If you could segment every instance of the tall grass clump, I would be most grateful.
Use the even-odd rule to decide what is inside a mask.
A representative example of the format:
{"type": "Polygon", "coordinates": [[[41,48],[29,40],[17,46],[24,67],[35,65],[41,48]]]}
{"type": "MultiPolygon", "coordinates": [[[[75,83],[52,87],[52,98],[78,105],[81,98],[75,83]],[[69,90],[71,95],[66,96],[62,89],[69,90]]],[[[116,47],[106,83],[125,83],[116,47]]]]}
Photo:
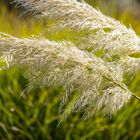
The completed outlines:
{"type": "MultiPolygon", "coordinates": [[[[14,37],[5,33],[0,32],[0,55],[2,61],[6,62],[8,68],[14,66],[25,69],[25,77],[30,81],[29,88],[32,88],[46,86],[61,87],[65,90],[65,94],[62,99],[60,107],[60,111],[62,114],[62,119],[65,119],[70,113],[79,111],[86,117],[91,117],[96,112],[100,112],[103,114],[112,114],[118,110],[133,96],[138,99],[140,98],[131,92],[124,82],[125,76],[129,73],[136,73],[139,65],[140,44],[140,40],[133,30],[127,28],[118,21],[104,15],[100,11],[93,8],[82,0],[79,2],[75,0],[29,0],[31,1],[23,0],[14,0],[19,5],[25,7],[26,11],[31,13],[44,21],[48,32],[54,33],[56,32],[65,31],[69,34],[73,32],[75,33],[74,37],[76,41],[69,40],[57,41],[51,41],[42,36],[40,37],[25,38],[21,39],[14,37]]],[[[0,68],[5,70],[5,67],[0,68]]]]}

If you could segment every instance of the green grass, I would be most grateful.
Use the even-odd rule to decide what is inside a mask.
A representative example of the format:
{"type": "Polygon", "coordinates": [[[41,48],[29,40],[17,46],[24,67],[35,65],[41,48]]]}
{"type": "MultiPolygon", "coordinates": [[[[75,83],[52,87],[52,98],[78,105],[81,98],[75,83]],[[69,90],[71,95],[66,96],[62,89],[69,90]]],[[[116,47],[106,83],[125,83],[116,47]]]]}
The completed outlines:
{"type": "MultiPolygon", "coordinates": [[[[11,70],[0,71],[0,140],[140,140],[140,102],[132,98],[130,102],[118,112],[112,116],[101,116],[97,114],[91,119],[87,120],[83,120],[80,118],[80,114],[72,114],[68,119],[68,120],[59,124],[59,115],[58,113],[60,100],[63,93],[62,89],[53,88],[49,88],[45,87],[41,89],[35,89],[27,93],[22,94],[24,90],[28,85],[28,81],[24,78],[22,74],[22,70],[15,68],[9,69],[11,70]]],[[[5,7],[1,7],[0,12],[0,31],[6,32],[19,37],[27,37],[33,34],[37,35],[38,34],[43,31],[43,25],[36,22],[27,18],[24,20],[18,17],[13,13],[7,11],[5,7]]],[[[121,18],[125,24],[131,23],[133,28],[140,34],[139,21],[128,15],[128,13],[124,13],[126,14],[119,15],[118,18],[121,18]]],[[[137,74],[132,82],[128,83],[130,89],[136,94],[140,96],[140,74],[137,74]]],[[[61,39],[65,35],[63,33],[49,38],[61,39]]],[[[115,11],[113,16],[115,17],[115,11]]]]}

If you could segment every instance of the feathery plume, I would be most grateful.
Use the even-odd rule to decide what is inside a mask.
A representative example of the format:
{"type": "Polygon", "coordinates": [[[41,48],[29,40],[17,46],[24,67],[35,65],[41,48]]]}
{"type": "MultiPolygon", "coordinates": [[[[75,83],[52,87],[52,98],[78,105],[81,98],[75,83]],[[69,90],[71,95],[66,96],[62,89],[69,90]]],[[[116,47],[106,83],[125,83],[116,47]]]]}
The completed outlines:
{"type": "Polygon", "coordinates": [[[136,53],[140,53],[140,40],[135,33],[131,28],[127,29],[124,25],[114,19],[111,18],[104,15],[98,10],[95,9],[88,4],[83,1],[79,2],[76,0],[15,0],[18,4],[24,6],[27,10],[32,12],[36,15],[42,19],[47,23],[50,21],[54,21],[55,19],[55,22],[53,22],[52,30],[50,31],[57,31],[66,29],[71,31],[80,32],[77,39],[80,39],[80,43],[81,42],[79,46],[81,49],[85,49],[95,53],[98,52],[102,51],[104,52],[103,57],[107,58],[111,56],[115,56],[115,58],[118,57],[126,55],[127,56],[136,53]]]}
{"type": "Polygon", "coordinates": [[[116,70],[111,63],[106,62],[96,56],[84,51],[79,50],[75,45],[70,42],[63,41],[59,42],[50,41],[44,38],[19,39],[4,33],[0,33],[0,54],[1,60],[6,62],[8,67],[15,66],[22,68],[26,67],[26,77],[29,79],[31,87],[39,87],[47,85],[50,86],[62,86],[65,90],[65,94],[61,104],[64,108],[63,116],[67,117],[68,114],[73,111],[82,111],[86,112],[85,116],[90,116],[89,114],[98,110],[104,113],[112,113],[121,108],[130,98],[132,94],[128,89],[123,83],[123,77],[121,74],[121,69],[116,70]]]}
{"type": "Polygon", "coordinates": [[[130,98],[132,96],[140,100],[136,95],[129,91],[128,87],[123,83],[124,75],[128,72],[134,72],[138,70],[139,62],[139,58],[133,58],[132,56],[140,53],[140,40],[139,38],[132,29],[128,29],[118,21],[102,14],[100,11],[93,8],[82,0],[79,2],[76,0],[14,0],[17,4],[26,8],[26,11],[30,12],[40,18],[44,20],[46,24],[51,23],[51,31],[53,32],[62,30],[75,31],[78,42],[74,41],[74,43],[67,41],[59,41],[61,42],[50,41],[44,38],[34,38],[26,39],[28,38],[20,39],[0,32],[0,59],[6,63],[7,67],[16,66],[22,68],[26,68],[25,75],[29,80],[29,88],[46,86],[61,86],[65,89],[65,94],[61,102],[60,109],[62,113],[61,117],[64,119],[72,112],[82,111],[85,117],[91,117],[97,110],[104,114],[111,114],[120,109],[130,98]]]}

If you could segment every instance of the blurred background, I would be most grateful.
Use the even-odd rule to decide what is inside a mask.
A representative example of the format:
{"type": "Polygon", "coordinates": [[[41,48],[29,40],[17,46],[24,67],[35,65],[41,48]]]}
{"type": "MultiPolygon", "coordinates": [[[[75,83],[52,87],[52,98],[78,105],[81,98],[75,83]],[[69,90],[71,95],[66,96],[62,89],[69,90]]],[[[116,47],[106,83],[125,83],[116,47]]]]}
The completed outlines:
{"type": "MultiPolygon", "coordinates": [[[[63,94],[61,88],[49,88],[45,87],[41,89],[35,89],[31,91],[27,94],[22,94],[24,90],[28,85],[28,81],[22,76],[22,71],[15,68],[9,69],[11,70],[0,71],[0,140],[140,140],[140,102],[132,98],[130,102],[114,115],[110,117],[101,116],[97,114],[92,118],[88,120],[83,120],[80,118],[80,114],[72,115],[66,121],[59,124],[59,115],[58,113],[60,100],[63,94]]],[[[43,32],[43,27],[44,25],[40,22],[32,18],[30,14],[25,16],[24,9],[19,8],[10,3],[14,0],[0,0],[0,32],[6,32],[18,37],[28,37],[32,35],[37,35],[43,32]]],[[[131,25],[138,35],[140,35],[140,0],[85,0],[94,7],[98,8],[105,14],[113,17],[121,21],[128,27],[131,25]]],[[[133,91],[136,95],[140,96],[140,73],[137,73],[134,78],[131,82],[127,83],[131,91],[133,91]]]]}

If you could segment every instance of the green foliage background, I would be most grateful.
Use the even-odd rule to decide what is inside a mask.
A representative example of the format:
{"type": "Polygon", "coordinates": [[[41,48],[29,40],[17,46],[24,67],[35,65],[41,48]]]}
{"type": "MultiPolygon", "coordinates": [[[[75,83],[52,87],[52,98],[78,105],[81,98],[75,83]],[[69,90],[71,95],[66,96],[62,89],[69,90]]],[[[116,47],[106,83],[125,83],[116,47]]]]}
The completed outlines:
{"type": "MultiPolygon", "coordinates": [[[[27,94],[22,94],[24,89],[28,86],[28,81],[22,76],[22,71],[15,68],[9,69],[11,70],[0,71],[0,140],[140,140],[140,104],[137,100],[132,98],[130,102],[121,110],[112,116],[101,116],[97,114],[91,119],[87,120],[83,120],[80,118],[80,114],[72,114],[66,121],[59,124],[59,115],[58,113],[60,100],[63,93],[62,89],[45,87],[41,89],[35,89],[31,91],[27,94]]],[[[18,37],[28,37],[32,35],[37,35],[41,33],[47,36],[51,39],[60,39],[65,37],[65,32],[54,36],[48,35],[43,29],[43,24],[36,21],[30,18],[17,16],[15,8],[13,11],[9,11],[4,4],[0,2],[0,31],[8,33],[18,37]]],[[[104,0],[99,1],[87,0],[89,3],[99,7],[103,12],[116,18],[123,21],[123,22],[127,27],[130,23],[137,33],[140,34],[140,20],[133,17],[131,12],[127,11],[120,14],[117,10],[113,1],[107,6],[103,6],[104,0]],[[113,11],[110,14],[110,9],[113,11]]],[[[127,83],[130,89],[136,94],[140,96],[140,74],[136,74],[131,82],[127,83]]]]}

